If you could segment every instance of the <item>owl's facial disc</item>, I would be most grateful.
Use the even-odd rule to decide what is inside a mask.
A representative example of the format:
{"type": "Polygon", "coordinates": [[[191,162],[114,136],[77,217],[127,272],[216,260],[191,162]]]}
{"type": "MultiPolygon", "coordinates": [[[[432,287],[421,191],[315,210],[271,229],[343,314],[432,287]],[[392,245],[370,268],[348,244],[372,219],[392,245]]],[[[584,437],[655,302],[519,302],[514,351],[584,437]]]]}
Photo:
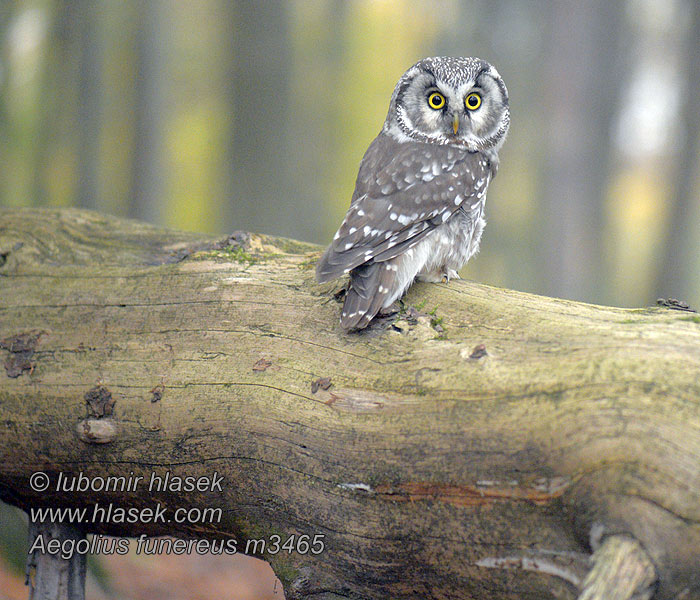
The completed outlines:
{"type": "Polygon", "coordinates": [[[500,146],[508,128],[509,118],[507,91],[497,71],[489,63],[475,59],[432,58],[421,61],[407,71],[396,86],[384,129],[401,142],[410,139],[430,143],[459,145],[473,151],[500,146]]]}

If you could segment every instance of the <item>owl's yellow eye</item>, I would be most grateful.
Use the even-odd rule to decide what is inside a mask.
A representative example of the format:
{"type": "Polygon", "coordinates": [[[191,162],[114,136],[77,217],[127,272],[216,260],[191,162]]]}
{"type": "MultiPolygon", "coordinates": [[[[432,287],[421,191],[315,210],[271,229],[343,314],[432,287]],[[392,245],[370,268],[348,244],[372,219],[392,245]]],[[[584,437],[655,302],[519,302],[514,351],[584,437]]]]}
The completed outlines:
{"type": "Polygon", "coordinates": [[[437,92],[432,92],[428,97],[428,104],[431,108],[435,110],[439,110],[444,107],[446,102],[445,97],[441,93],[437,92]]]}
{"type": "Polygon", "coordinates": [[[474,92],[468,95],[465,99],[465,105],[468,110],[475,110],[479,108],[482,102],[481,96],[478,93],[474,92]]]}

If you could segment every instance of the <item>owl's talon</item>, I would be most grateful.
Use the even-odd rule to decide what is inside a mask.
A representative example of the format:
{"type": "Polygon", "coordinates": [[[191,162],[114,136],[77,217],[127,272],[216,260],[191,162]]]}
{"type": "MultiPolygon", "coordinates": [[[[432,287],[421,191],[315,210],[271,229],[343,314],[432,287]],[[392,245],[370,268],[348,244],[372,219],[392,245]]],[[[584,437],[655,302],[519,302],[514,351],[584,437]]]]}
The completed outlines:
{"type": "Polygon", "coordinates": [[[401,311],[401,306],[399,302],[394,302],[389,306],[380,308],[377,314],[380,316],[391,316],[396,314],[401,311]]]}
{"type": "Polygon", "coordinates": [[[457,280],[461,279],[459,275],[456,270],[452,269],[447,269],[447,270],[442,276],[442,283],[448,283],[453,279],[457,280]]]}

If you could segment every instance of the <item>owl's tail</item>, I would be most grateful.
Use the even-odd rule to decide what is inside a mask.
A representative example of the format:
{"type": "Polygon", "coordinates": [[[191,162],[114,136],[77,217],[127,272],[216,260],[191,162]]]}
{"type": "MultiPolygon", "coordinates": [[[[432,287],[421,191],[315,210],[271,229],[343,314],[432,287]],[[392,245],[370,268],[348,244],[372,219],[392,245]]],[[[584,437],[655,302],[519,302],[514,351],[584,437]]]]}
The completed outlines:
{"type": "Polygon", "coordinates": [[[391,260],[363,265],[351,271],[350,284],[346,294],[345,300],[341,315],[341,325],[345,330],[364,329],[382,308],[388,307],[401,296],[413,280],[413,276],[405,273],[399,268],[402,257],[397,257],[391,260]]]}

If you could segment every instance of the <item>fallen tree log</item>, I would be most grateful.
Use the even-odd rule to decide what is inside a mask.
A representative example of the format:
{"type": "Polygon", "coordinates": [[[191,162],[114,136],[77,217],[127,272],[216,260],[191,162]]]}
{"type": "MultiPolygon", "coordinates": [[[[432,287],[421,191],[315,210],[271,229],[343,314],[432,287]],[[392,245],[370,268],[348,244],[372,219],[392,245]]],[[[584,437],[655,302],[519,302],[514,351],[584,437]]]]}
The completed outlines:
{"type": "Polygon", "coordinates": [[[42,507],[86,509],[71,516],[98,546],[103,534],[136,537],[144,549],[158,541],[137,536],[169,534],[194,543],[254,553],[269,561],[285,586],[286,598],[505,599],[700,598],[700,316],[664,308],[618,309],[536,296],[465,281],[413,286],[397,318],[360,335],[340,331],[335,287],[313,282],[318,247],[283,239],[239,233],[222,240],[76,210],[3,210],[0,223],[0,496],[25,510],[42,507]]]}

